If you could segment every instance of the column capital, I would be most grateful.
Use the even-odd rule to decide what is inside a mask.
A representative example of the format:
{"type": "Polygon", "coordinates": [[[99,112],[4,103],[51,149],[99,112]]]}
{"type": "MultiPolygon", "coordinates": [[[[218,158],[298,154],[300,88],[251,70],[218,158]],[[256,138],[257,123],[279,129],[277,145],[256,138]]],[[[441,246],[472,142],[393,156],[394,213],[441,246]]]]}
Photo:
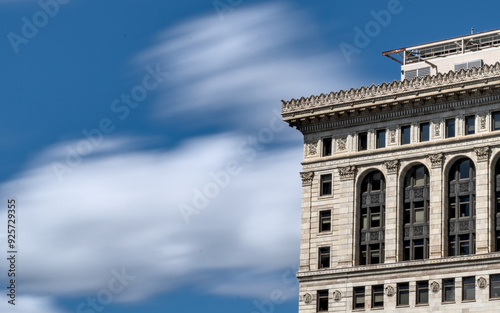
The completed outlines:
{"type": "Polygon", "coordinates": [[[435,168],[442,167],[444,156],[444,154],[442,153],[438,153],[436,154],[432,154],[428,156],[429,161],[430,160],[432,168],[435,168]]]}
{"type": "Polygon", "coordinates": [[[343,167],[339,167],[338,169],[340,177],[341,180],[345,180],[354,179],[357,170],[356,166],[351,165],[349,166],[343,167]]]}
{"type": "Polygon", "coordinates": [[[302,186],[311,186],[314,176],[314,172],[312,171],[310,172],[301,172],[300,174],[302,181],[302,186]]]}
{"type": "Polygon", "coordinates": [[[392,160],[384,163],[385,167],[386,165],[387,173],[390,174],[397,174],[399,165],[399,160],[392,160]]]}
{"type": "Polygon", "coordinates": [[[476,152],[477,160],[480,161],[488,161],[489,159],[490,148],[489,146],[485,146],[483,147],[475,147],[474,150],[475,154],[476,152]]]}

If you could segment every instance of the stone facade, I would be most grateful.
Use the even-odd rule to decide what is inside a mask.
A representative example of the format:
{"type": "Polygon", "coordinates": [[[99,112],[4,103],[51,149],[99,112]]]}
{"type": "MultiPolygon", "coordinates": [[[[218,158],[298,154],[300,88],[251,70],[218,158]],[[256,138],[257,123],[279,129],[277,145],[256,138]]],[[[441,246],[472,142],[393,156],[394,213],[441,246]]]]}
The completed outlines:
{"type": "Polygon", "coordinates": [[[397,312],[500,312],[500,244],[497,239],[500,234],[500,217],[496,198],[500,196],[500,105],[500,62],[492,65],[396,82],[296,100],[283,101],[282,115],[284,120],[304,134],[304,155],[302,176],[302,206],[299,280],[300,286],[299,313],[372,311],[397,312]]]}

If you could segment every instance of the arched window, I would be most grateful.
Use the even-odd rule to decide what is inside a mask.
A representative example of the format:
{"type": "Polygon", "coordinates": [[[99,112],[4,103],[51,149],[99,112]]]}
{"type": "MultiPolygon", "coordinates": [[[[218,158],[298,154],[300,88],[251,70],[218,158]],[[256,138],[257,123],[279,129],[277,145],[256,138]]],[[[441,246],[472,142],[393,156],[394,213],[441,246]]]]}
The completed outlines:
{"type": "Polygon", "coordinates": [[[404,184],[403,225],[402,223],[404,237],[403,246],[403,260],[412,260],[425,259],[429,257],[429,174],[427,168],[423,165],[419,165],[411,168],[406,175],[404,184]]]}
{"type": "Polygon", "coordinates": [[[496,240],[496,245],[495,249],[496,251],[500,251],[500,161],[498,161],[495,170],[495,189],[496,201],[495,220],[496,240]]]}
{"type": "Polygon", "coordinates": [[[469,159],[464,158],[459,160],[454,163],[449,172],[448,213],[449,223],[448,227],[449,233],[449,247],[448,256],[475,254],[475,217],[476,213],[475,202],[475,168],[473,162],[469,159]]]}
{"type": "Polygon", "coordinates": [[[361,187],[360,220],[359,264],[362,265],[383,263],[384,257],[384,232],[385,198],[385,180],[383,175],[380,171],[376,171],[369,174],[363,181],[361,187]]]}

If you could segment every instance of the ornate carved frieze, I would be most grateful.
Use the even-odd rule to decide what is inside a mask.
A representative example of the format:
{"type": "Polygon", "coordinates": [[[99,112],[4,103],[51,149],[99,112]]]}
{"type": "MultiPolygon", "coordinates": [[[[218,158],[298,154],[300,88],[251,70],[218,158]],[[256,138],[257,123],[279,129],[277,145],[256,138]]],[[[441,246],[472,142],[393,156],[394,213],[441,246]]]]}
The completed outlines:
{"type": "Polygon", "coordinates": [[[395,129],[391,129],[390,132],[390,142],[391,144],[395,144],[396,142],[396,131],[395,129]]]}
{"type": "Polygon", "coordinates": [[[437,87],[445,89],[450,88],[455,84],[484,79],[496,76],[500,73],[500,62],[493,65],[485,65],[479,69],[461,70],[457,72],[451,71],[447,73],[439,73],[435,75],[423,77],[418,77],[411,80],[406,79],[402,81],[394,81],[388,84],[384,82],[380,85],[373,84],[369,87],[362,87],[358,89],[352,88],[347,91],[341,90],[338,92],[332,92],[326,95],[312,96],[308,98],[292,99],[288,101],[282,101],[282,112],[286,113],[325,107],[331,107],[342,104],[365,100],[367,98],[372,98],[394,96],[398,94],[413,93],[419,90],[437,87]]]}
{"type": "Polygon", "coordinates": [[[347,149],[346,146],[347,139],[345,138],[341,138],[337,139],[337,151],[342,152],[340,151],[345,151],[347,149]]]}
{"type": "Polygon", "coordinates": [[[338,167],[340,178],[342,180],[354,179],[356,172],[356,166],[348,166],[344,167],[338,167]]]}
{"type": "Polygon", "coordinates": [[[484,146],[486,147],[480,147],[474,148],[474,152],[476,153],[477,159],[479,161],[487,161],[489,158],[489,154],[490,150],[489,146],[484,146]]]}
{"type": "Polygon", "coordinates": [[[480,115],[480,129],[486,129],[486,115],[482,115],[481,117],[480,115]]]}
{"type": "Polygon", "coordinates": [[[393,286],[388,286],[385,288],[386,294],[389,298],[390,297],[394,296],[395,292],[395,290],[393,286]]]}
{"type": "Polygon", "coordinates": [[[307,146],[307,152],[308,150],[307,154],[310,155],[317,155],[317,143],[308,143],[307,146]]]}
{"type": "Polygon", "coordinates": [[[300,174],[302,181],[302,186],[311,186],[314,176],[314,172],[310,171],[312,172],[301,172],[300,174]]]}
{"type": "Polygon", "coordinates": [[[438,154],[433,154],[428,156],[429,159],[431,163],[431,166],[434,168],[438,167],[442,167],[443,160],[444,156],[443,153],[436,153],[438,154]]]}
{"type": "Polygon", "coordinates": [[[386,167],[388,173],[390,174],[394,174],[398,172],[399,161],[397,160],[392,160],[384,163],[384,164],[386,167]]]}
{"type": "Polygon", "coordinates": [[[434,133],[435,137],[439,137],[440,135],[440,124],[441,123],[438,122],[434,123],[434,133]]]}
{"type": "Polygon", "coordinates": [[[309,304],[312,302],[313,298],[311,294],[309,293],[307,293],[303,295],[302,298],[304,302],[304,303],[309,304]]]}
{"type": "Polygon", "coordinates": [[[341,291],[337,290],[336,289],[333,293],[333,298],[335,302],[339,302],[342,298],[342,294],[341,291]]]}

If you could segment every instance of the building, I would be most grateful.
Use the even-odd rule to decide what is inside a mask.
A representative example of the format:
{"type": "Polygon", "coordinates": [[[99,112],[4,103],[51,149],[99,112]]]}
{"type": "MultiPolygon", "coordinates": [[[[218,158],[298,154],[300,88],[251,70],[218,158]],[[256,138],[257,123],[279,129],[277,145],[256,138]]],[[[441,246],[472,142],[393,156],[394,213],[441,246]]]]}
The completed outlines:
{"type": "Polygon", "coordinates": [[[500,62],[500,29],[390,51],[382,53],[401,64],[402,80],[282,102],[282,115],[285,122],[304,134],[304,153],[302,177],[302,203],[300,265],[297,275],[300,285],[299,313],[372,311],[395,312],[500,312],[500,192],[500,62]]]}

